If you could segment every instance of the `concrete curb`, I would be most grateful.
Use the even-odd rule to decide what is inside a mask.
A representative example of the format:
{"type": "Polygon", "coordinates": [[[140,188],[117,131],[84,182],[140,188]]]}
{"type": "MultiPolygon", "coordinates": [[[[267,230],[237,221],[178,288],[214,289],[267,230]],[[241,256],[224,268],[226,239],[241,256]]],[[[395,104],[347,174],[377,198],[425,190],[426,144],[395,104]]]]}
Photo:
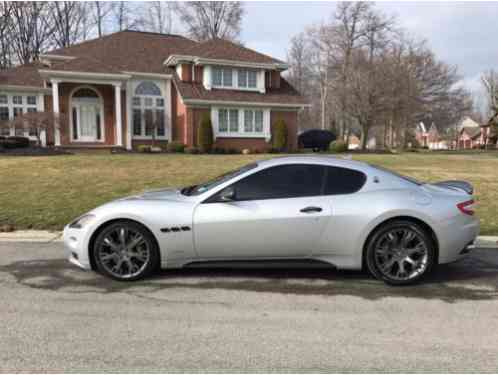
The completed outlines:
{"type": "Polygon", "coordinates": [[[6,232],[0,233],[0,242],[36,242],[41,243],[58,242],[62,242],[62,232],[53,231],[25,230],[27,231],[22,231],[6,232]]]}
{"type": "Polygon", "coordinates": [[[498,236],[479,236],[476,241],[475,245],[479,248],[497,248],[498,250],[498,236]]]}
{"type": "MultiPolygon", "coordinates": [[[[43,243],[58,242],[62,242],[62,232],[27,230],[29,231],[22,231],[8,232],[0,233],[0,242],[38,242],[43,243]]],[[[494,248],[498,249],[498,236],[479,236],[476,241],[475,245],[479,248],[494,248]]]]}

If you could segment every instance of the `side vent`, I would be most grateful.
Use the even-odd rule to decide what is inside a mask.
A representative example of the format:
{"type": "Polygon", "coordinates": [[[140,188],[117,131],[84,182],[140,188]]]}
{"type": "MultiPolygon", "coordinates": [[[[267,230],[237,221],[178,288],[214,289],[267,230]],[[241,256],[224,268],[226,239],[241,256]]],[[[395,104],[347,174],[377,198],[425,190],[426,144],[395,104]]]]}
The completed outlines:
{"type": "Polygon", "coordinates": [[[192,229],[188,226],[180,226],[182,227],[177,227],[163,228],[159,229],[164,233],[169,233],[174,232],[176,233],[182,231],[189,231],[192,229]]]}

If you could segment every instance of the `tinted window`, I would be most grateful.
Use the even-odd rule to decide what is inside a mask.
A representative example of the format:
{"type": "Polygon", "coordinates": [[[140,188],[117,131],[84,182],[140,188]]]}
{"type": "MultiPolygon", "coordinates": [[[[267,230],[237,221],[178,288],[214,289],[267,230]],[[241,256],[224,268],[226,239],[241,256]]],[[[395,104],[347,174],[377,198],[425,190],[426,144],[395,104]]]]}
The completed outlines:
{"type": "Polygon", "coordinates": [[[366,181],[366,176],[361,172],[355,170],[343,168],[335,167],[326,167],[327,171],[326,182],[324,193],[325,195],[348,194],[356,192],[362,188],[366,181]]]}
{"type": "Polygon", "coordinates": [[[315,196],[321,195],[324,173],[324,167],[319,165],[315,165],[295,164],[272,167],[256,173],[235,183],[236,200],[251,200],[272,199],[315,196]]]}

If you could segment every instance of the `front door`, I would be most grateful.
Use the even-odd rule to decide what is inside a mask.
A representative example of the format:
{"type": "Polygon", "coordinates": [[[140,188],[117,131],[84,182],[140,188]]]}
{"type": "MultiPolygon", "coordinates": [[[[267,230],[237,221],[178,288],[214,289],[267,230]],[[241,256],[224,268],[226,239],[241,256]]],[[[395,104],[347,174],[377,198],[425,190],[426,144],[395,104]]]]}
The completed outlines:
{"type": "Polygon", "coordinates": [[[319,165],[293,164],[269,168],[255,173],[233,184],[235,192],[234,200],[227,202],[217,202],[215,196],[214,201],[200,204],[194,212],[194,231],[195,245],[198,256],[203,259],[234,259],[304,257],[311,255],[315,245],[331,215],[330,198],[324,198],[321,194],[325,169],[319,165]]]}
{"type": "Polygon", "coordinates": [[[101,120],[101,108],[99,98],[73,98],[73,111],[72,115],[73,127],[73,140],[81,142],[95,142],[102,141],[101,120]]]}

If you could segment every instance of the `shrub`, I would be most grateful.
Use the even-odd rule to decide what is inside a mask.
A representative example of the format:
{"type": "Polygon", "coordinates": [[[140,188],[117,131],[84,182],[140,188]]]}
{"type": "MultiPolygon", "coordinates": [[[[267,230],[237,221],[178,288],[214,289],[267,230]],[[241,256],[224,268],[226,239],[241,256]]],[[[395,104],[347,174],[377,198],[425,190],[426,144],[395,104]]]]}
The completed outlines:
{"type": "Polygon", "coordinates": [[[13,137],[8,137],[0,141],[1,145],[2,144],[3,148],[9,149],[20,148],[26,148],[30,146],[29,138],[25,137],[17,136],[11,136],[13,137]]]}
{"type": "Polygon", "coordinates": [[[199,150],[203,153],[207,153],[211,151],[213,144],[213,133],[211,121],[209,115],[205,115],[202,119],[197,129],[197,134],[198,146],[199,150]]]}
{"type": "Polygon", "coordinates": [[[198,154],[200,153],[200,149],[196,147],[188,147],[184,149],[185,153],[192,154],[198,154]]]}
{"type": "Polygon", "coordinates": [[[183,153],[185,149],[185,145],[183,143],[174,141],[167,144],[166,148],[168,152],[177,153],[183,153]]]}
{"type": "Polygon", "coordinates": [[[343,153],[348,151],[348,146],[345,142],[340,140],[337,140],[332,142],[331,141],[329,149],[331,152],[338,153],[343,153]]]}
{"type": "Polygon", "coordinates": [[[137,151],[141,153],[147,153],[151,152],[151,146],[149,145],[138,145],[137,147],[137,151]]]}
{"type": "Polygon", "coordinates": [[[281,152],[282,151],[286,148],[287,142],[287,126],[284,120],[280,119],[275,122],[275,123],[273,127],[272,146],[275,149],[281,152]]]}
{"type": "Polygon", "coordinates": [[[218,147],[216,147],[211,150],[211,152],[214,154],[226,154],[226,150],[224,148],[218,147]]]}
{"type": "Polygon", "coordinates": [[[235,148],[228,148],[226,151],[227,154],[240,154],[240,150],[239,150],[235,148]]]}

